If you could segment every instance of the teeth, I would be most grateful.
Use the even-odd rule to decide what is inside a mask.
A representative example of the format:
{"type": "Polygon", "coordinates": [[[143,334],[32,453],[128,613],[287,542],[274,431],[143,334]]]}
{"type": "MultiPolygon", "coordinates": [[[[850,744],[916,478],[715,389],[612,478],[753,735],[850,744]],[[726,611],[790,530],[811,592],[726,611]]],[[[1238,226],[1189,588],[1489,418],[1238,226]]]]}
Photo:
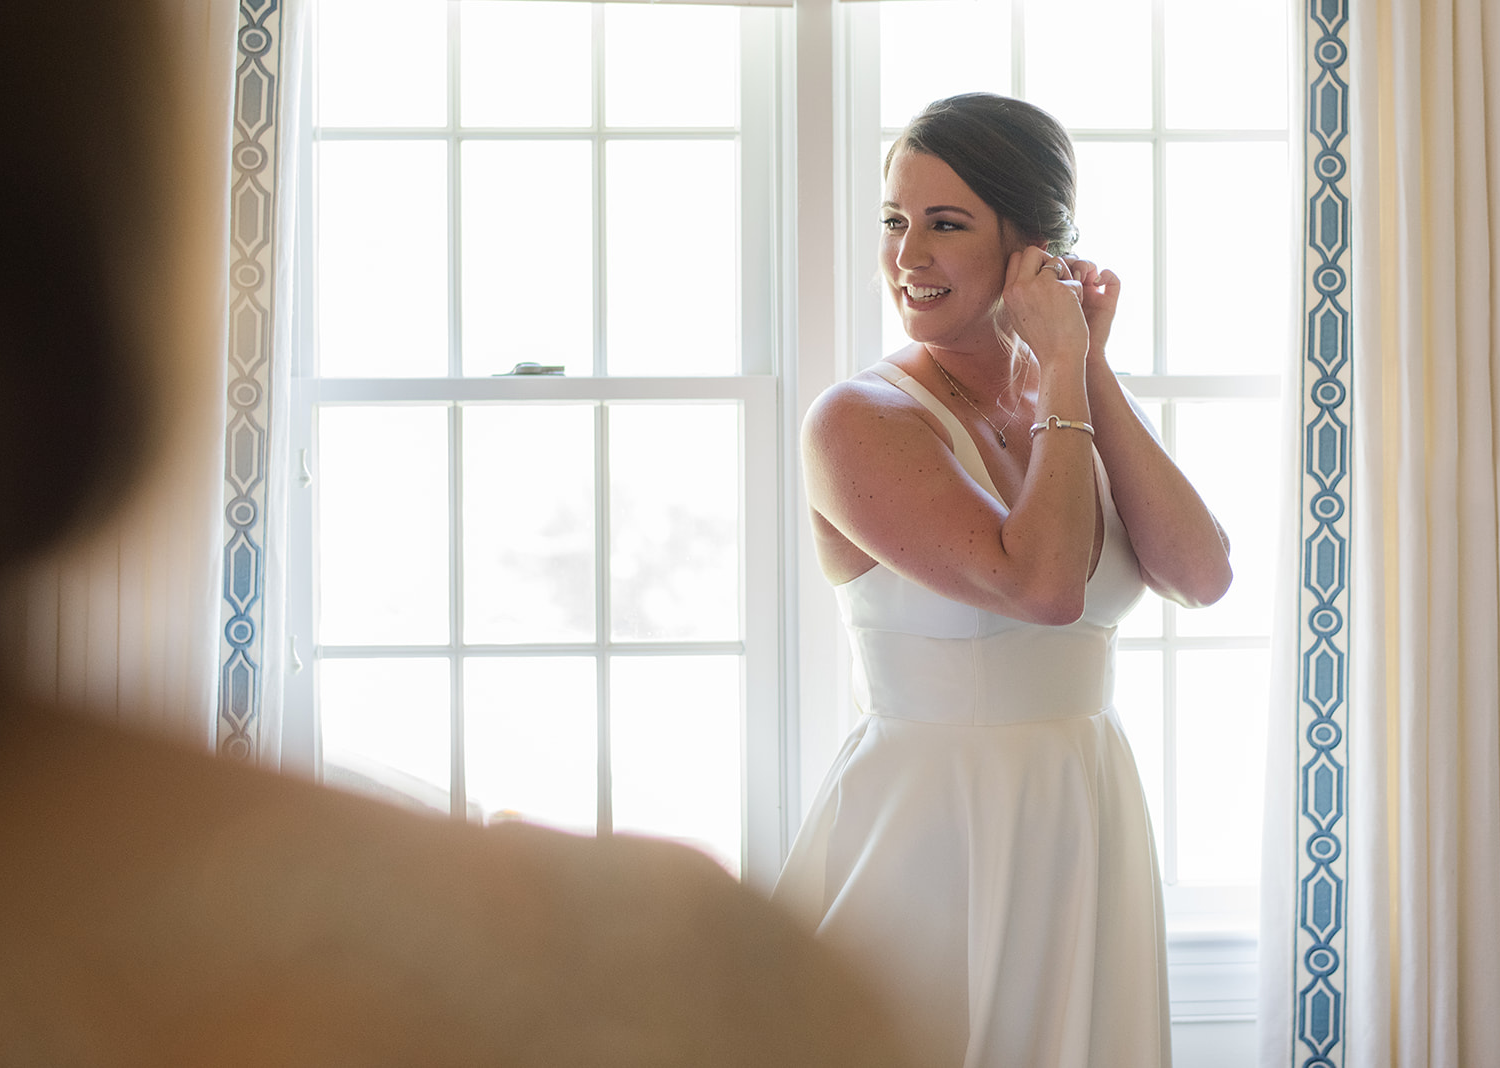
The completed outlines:
{"type": "Polygon", "coordinates": [[[926,301],[934,299],[949,292],[948,288],[915,286],[905,286],[908,296],[914,301],[926,301]]]}

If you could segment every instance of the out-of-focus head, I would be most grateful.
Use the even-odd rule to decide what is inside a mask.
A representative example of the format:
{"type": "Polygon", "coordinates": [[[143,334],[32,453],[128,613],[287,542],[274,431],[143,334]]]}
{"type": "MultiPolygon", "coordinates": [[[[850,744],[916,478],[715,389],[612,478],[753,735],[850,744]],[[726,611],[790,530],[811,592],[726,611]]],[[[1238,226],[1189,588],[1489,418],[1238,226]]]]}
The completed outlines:
{"type": "Polygon", "coordinates": [[[1078,236],[1074,221],[1075,189],[1075,156],[1066,130],[1050,114],[1021,100],[985,93],[968,93],[933,102],[911,122],[893,144],[886,158],[886,171],[896,154],[905,150],[926,153],[943,160],[1000,217],[1014,222],[1028,240],[1042,243],[1052,255],[1070,251],[1078,236]]]}
{"type": "Polygon", "coordinates": [[[0,174],[0,575],[73,530],[105,514],[129,489],[168,425],[175,380],[186,366],[185,354],[207,322],[208,302],[194,299],[208,249],[201,222],[207,201],[199,157],[186,145],[180,57],[163,2],[119,3],[114,0],[51,0],[4,4],[0,19],[0,142],[7,146],[0,174]]]}

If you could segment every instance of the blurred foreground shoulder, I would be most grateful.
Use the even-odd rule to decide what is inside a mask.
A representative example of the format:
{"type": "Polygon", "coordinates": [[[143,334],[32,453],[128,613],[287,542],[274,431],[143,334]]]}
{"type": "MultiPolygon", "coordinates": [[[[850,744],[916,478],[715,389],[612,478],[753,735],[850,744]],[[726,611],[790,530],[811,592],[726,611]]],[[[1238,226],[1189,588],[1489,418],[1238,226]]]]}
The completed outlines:
{"type": "Polygon", "coordinates": [[[514,823],[481,829],[409,813],[92,725],[7,710],[0,717],[0,853],[0,1065],[286,1064],[587,1066],[908,1066],[884,1016],[842,960],[701,854],[670,843],[625,837],[597,840],[514,823]]]}

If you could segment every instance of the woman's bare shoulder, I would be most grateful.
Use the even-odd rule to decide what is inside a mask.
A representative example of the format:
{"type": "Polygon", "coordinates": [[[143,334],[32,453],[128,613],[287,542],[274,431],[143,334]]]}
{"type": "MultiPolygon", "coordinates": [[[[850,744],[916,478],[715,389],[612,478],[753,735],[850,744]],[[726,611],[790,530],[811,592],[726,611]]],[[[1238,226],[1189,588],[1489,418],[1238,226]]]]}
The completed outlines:
{"type": "MultiPolygon", "coordinates": [[[[857,446],[861,441],[848,439],[851,432],[873,432],[914,429],[914,420],[931,425],[945,436],[940,426],[936,426],[925,406],[875,369],[866,369],[825,389],[810,406],[803,423],[804,445],[823,448],[839,442],[857,446]]],[[[897,357],[882,362],[903,374],[908,373],[897,357]]]]}

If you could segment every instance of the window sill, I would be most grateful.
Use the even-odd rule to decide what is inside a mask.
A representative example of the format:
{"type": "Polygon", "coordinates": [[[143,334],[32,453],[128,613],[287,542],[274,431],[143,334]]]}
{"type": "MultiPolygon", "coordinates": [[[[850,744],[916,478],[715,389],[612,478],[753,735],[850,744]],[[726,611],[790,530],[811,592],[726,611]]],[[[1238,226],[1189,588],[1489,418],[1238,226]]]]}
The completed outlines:
{"type": "Polygon", "coordinates": [[[1168,930],[1167,945],[1171,1015],[1174,1022],[1201,1022],[1255,1019],[1257,1006],[1258,960],[1258,939],[1253,931],[1168,930]]]}

